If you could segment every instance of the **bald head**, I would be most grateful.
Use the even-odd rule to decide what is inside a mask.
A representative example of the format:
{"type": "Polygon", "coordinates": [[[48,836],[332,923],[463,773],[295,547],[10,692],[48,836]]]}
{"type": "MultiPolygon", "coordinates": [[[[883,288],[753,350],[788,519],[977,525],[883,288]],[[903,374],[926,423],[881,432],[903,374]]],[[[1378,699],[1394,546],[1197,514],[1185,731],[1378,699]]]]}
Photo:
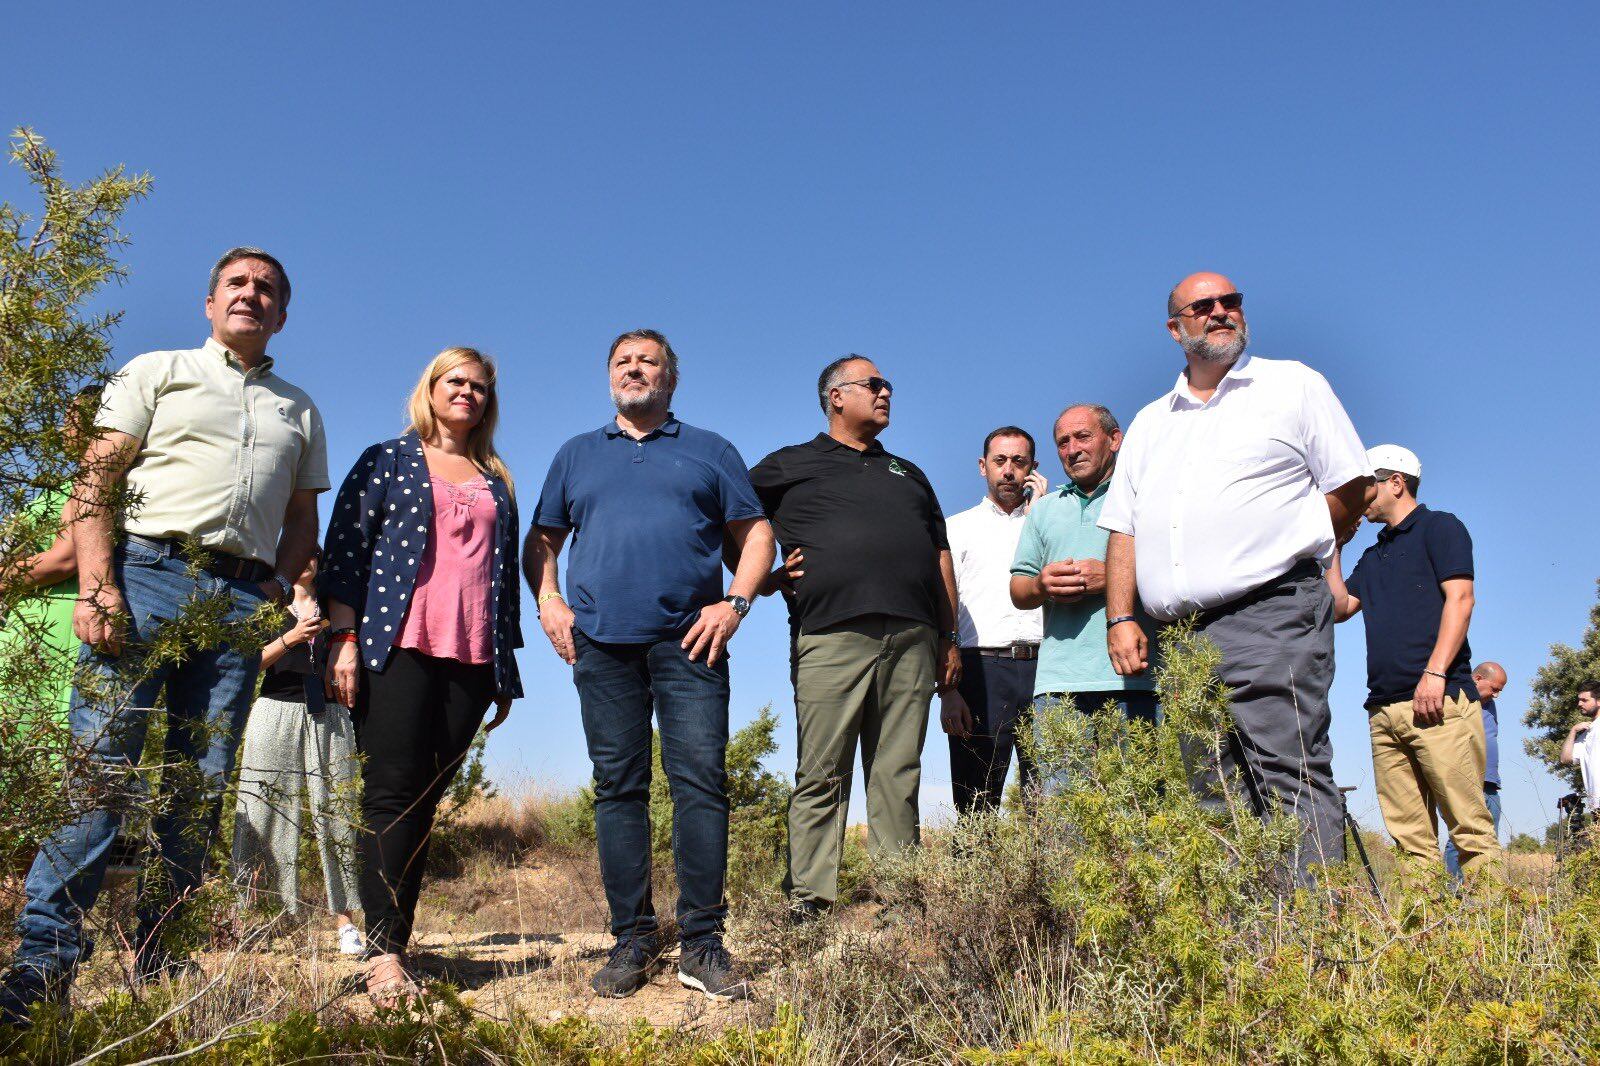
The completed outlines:
{"type": "Polygon", "coordinates": [[[1492,661],[1485,661],[1475,668],[1472,675],[1479,691],[1480,699],[1495,699],[1509,681],[1506,672],[1500,664],[1492,661]]]}
{"type": "Polygon", "coordinates": [[[1180,310],[1198,299],[1208,296],[1219,296],[1236,291],[1232,282],[1224,276],[1214,272],[1197,272],[1182,279],[1169,293],[1167,311],[1169,318],[1176,316],[1180,310]]]}

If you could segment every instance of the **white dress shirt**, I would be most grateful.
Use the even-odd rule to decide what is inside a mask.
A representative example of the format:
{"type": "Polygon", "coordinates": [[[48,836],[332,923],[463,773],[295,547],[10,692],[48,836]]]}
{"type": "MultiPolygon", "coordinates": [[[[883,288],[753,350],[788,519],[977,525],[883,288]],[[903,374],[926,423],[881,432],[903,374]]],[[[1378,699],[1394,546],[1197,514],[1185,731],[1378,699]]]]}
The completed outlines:
{"type": "Polygon", "coordinates": [[[1600,809],[1600,726],[1592,725],[1575,738],[1573,746],[1574,759],[1580,770],[1584,793],[1584,809],[1592,813],[1600,809]]]}
{"type": "Polygon", "coordinates": [[[957,584],[959,647],[964,648],[1002,648],[1017,642],[1039,644],[1043,635],[1042,610],[1017,610],[1010,598],[1011,567],[1026,518],[1022,505],[1007,514],[986,495],[978,505],[948,518],[946,526],[957,584]]]}
{"type": "Polygon", "coordinates": [[[1181,373],[1172,391],[1141,410],[1127,431],[1099,523],[1102,528],[1134,536],[1138,592],[1145,608],[1153,617],[1168,621],[1229,602],[1275,579],[1306,558],[1328,567],[1336,543],[1324,495],[1372,471],[1352,423],[1323,376],[1300,362],[1242,356],[1228,372],[1205,403],[1189,391],[1186,375],[1181,373]]]}

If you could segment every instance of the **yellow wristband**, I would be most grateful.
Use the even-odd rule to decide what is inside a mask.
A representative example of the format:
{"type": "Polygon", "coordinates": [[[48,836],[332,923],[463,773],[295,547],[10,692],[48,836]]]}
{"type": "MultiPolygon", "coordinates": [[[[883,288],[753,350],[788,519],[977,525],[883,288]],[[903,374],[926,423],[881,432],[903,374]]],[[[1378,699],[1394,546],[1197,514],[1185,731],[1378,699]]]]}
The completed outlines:
{"type": "Polygon", "coordinates": [[[539,596],[536,602],[536,607],[542,607],[544,603],[551,599],[557,599],[562,598],[562,594],[558,591],[551,591],[543,594],[539,596]]]}

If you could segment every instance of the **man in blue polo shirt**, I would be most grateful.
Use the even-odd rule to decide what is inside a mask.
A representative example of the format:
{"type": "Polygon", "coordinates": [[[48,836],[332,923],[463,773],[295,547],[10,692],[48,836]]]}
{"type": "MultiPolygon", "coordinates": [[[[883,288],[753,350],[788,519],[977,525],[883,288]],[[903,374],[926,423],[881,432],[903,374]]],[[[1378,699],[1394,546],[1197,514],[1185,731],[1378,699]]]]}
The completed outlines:
{"type": "Polygon", "coordinates": [[[679,981],[714,998],[741,998],[747,989],[723,946],[728,824],[725,765],[729,693],[726,649],[774,559],[773,536],[739,453],[725,438],[676,420],[668,408],[678,380],[677,358],[663,334],[637,329],[616,338],[607,357],[616,418],[604,427],[575,437],[562,446],[551,464],[525,548],[526,576],[536,595],[542,627],[557,654],[573,668],[594,775],[597,845],[616,946],[591,983],[599,995],[625,998],[647,983],[661,950],[651,895],[651,716],[655,711],[674,805],[673,848],[680,894],[676,915],[682,944],[679,981]],[[738,568],[724,597],[721,574],[725,535],[737,550],[738,568]],[[569,534],[573,543],[564,598],[558,580],[556,557],[569,534]]]}
{"type": "Polygon", "coordinates": [[[1422,466],[1413,452],[1395,445],[1382,445],[1367,452],[1379,490],[1364,516],[1383,526],[1376,543],[1365,551],[1347,582],[1342,577],[1338,551],[1327,574],[1337,622],[1365,611],[1369,695],[1367,702],[1375,781],[1386,826],[1399,849],[1420,869],[1438,866],[1436,812],[1441,813],[1468,879],[1500,861],[1500,848],[1485,797],[1486,738],[1478,689],[1472,677],[1467,633],[1474,602],[1472,544],[1464,525],[1452,514],[1430,510],[1416,501],[1422,466]]]}

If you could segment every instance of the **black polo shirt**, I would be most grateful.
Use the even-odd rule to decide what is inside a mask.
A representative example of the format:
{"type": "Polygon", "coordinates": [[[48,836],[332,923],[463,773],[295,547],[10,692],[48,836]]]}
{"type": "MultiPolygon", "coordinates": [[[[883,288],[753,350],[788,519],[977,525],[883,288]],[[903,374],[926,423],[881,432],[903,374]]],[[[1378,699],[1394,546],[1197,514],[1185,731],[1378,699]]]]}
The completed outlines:
{"type": "MultiPolygon", "coordinates": [[[[1367,707],[1411,699],[1437,641],[1444,601],[1441,583],[1452,578],[1473,578],[1472,542],[1466,528],[1454,515],[1418,505],[1404,520],[1379,532],[1377,542],[1365,551],[1346,583],[1350,593],[1359,599],[1365,619],[1369,695],[1367,707]]],[[[1471,675],[1469,641],[1465,639],[1446,672],[1446,698],[1461,695],[1475,701],[1479,697],[1471,675]]]]}
{"type": "Polygon", "coordinates": [[[938,567],[938,552],[948,548],[944,518],[930,482],[914,464],[888,453],[875,441],[861,452],[822,433],[810,442],[781,449],[764,458],[751,472],[751,479],[781,546],[780,559],[796,547],[804,549],[804,575],[796,584],[791,610],[801,633],[809,633],[857,617],[882,614],[938,625],[937,599],[943,594],[938,567]]]}

